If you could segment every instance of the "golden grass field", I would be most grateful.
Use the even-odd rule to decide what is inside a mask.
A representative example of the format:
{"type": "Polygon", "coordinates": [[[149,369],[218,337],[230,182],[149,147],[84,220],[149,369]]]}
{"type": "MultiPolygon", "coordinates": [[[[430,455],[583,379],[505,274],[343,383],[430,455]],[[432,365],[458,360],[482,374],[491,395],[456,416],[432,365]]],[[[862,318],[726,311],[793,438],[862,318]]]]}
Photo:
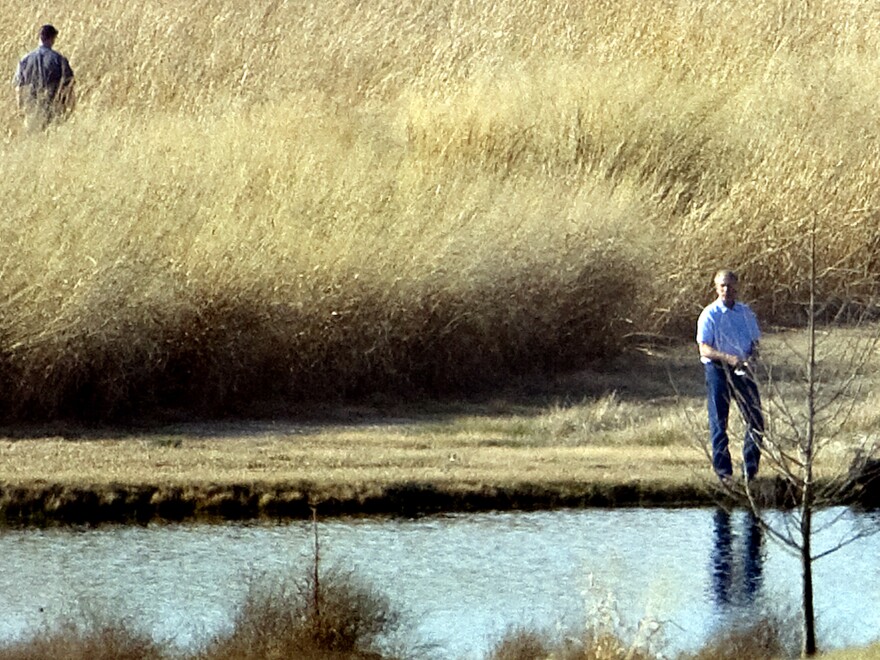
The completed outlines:
{"type": "Polygon", "coordinates": [[[875,291],[878,253],[878,126],[875,115],[880,17],[870,3],[842,0],[703,3],[689,0],[572,3],[507,0],[496,2],[252,2],[149,0],[135,5],[51,0],[0,8],[0,60],[9,72],[34,43],[37,26],[50,19],[61,31],[56,47],[69,57],[77,77],[79,105],[70,121],[39,134],[24,133],[11,91],[0,99],[0,379],[0,410],[8,420],[126,416],[170,407],[208,414],[247,414],[259,403],[359,399],[377,392],[414,399],[484,390],[513,377],[558,374],[613,355],[639,337],[662,335],[689,339],[699,307],[709,301],[712,271],[721,264],[740,268],[748,297],[767,323],[798,322],[804,297],[808,227],[817,222],[820,298],[835,305],[858,305],[875,291]]]}

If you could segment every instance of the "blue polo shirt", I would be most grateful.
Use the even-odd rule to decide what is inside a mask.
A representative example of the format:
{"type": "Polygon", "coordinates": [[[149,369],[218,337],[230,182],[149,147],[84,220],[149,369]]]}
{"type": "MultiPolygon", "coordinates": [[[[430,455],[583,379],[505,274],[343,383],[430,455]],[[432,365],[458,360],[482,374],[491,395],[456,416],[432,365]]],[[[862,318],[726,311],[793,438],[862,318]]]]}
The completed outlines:
{"type": "MultiPolygon", "coordinates": [[[[728,308],[719,299],[702,310],[698,320],[696,339],[698,343],[704,343],[722,352],[734,355],[744,360],[748,358],[753,351],[754,345],[761,337],[756,317],[747,304],[736,302],[732,308],[728,308]]],[[[703,363],[711,362],[706,357],[700,357],[703,363]]]]}

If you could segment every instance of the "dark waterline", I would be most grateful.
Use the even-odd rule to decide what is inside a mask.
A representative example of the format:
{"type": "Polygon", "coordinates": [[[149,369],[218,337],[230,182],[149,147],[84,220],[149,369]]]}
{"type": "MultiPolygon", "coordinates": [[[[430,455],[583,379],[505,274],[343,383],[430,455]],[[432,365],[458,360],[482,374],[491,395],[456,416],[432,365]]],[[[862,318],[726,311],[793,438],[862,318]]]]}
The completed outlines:
{"type": "MultiPolygon", "coordinates": [[[[712,509],[593,509],[521,513],[462,514],[418,519],[341,519],[319,523],[324,565],[349,569],[388,596],[406,617],[415,640],[435,644],[437,658],[481,658],[511,625],[571,631],[589,622],[618,618],[630,630],[643,620],[659,621],[666,651],[693,649],[735,617],[760,616],[764,610],[793,611],[799,603],[799,560],[765,538],[742,510],[729,514],[712,509]]],[[[312,527],[307,522],[280,525],[258,524],[184,525],[90,529],[8,530],[0,532],[0,638],[25,636],[68,612],[98,607],[144,628],[155,637],[189,649],[230,624],[231,615],[245,596],[250,578],[303,574],[312,557],[312,527]]],[[[875,534],[816,563],[816,593],[820,640],[827,647],[863,645],[880,637],[880,538],[875,534]]],[[[850,514],[816,540],[820,550],[857,525],[878,525],[877,515],[850,514]]]]}

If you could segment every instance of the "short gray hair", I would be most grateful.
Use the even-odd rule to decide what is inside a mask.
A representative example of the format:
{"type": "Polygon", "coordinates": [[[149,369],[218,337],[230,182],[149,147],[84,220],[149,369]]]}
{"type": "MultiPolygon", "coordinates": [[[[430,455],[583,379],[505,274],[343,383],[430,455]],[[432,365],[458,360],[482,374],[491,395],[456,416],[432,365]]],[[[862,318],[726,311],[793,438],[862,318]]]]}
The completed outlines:
{"type": "Polygon", "coordinates": [[[713,280],[716,284],[725,277],[731,279],[734,283],[738,283],[738,278],[737,274],[733,271],[728,269],[722,269],[717,271],[713,280]]]}

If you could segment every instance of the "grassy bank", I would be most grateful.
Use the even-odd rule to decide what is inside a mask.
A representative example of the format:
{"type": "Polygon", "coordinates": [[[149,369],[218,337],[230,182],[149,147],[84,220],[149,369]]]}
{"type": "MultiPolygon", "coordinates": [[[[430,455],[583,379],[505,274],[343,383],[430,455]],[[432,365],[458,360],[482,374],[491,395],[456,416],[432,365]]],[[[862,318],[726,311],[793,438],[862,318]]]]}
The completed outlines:
{"type": "MultiPolygon", "coordinates": [[[[371,405],[313,407],[294,418],[217,423],[185,421],[143,428],[84,427],[61,424],[7,427],[0,437],[0,510],[8,523],[85,522],[204,518],[309,517],[313,506],[323,515],[350,513],[419,514],[433,511],[549,508],[565,506],[689,505],[714,503],[719,495],[704,448],[706,437],[702,372],[692,343],[660,350],[626,353],[616,363],[541,382],[530,380],[510,384],[491,398],[407,405],[379,401],[371,405]]],[[[869,368],[849,400],[847,417],[819,414],[815,431],[824,448],[816,467],[819,480],[848,471],[856,447],[877,434],[877,369],[869,368]]],[[[763,387],[768,417],[773,420],[775,402],[784,396],[799,407],[803,382],[797,356],[802,334],[782,332],[768,335],[763,349],[768,372],[775,375],[763,387]]],[[[850,377],[851,333],[821,336],[819,354],[827,377],[821,387],[831,395],[850,377]]],[[[782,496],[769,471],[760,492],[772,502],[782,496]]],[[[738,455],[741,424],[736,413],[731,416],[732,454],[738,455]]]]}
{"type": "Polygon", "coordinates": [[[869,6],[844,0],[797,4],[737,1],[709,7],[692,0],[596,2],[587,6],[508,0],[485,6],[454,2],[297,3],[259,0],[244,7],[222,0],[187,3],[148,0],[135,8],[104,0],[82,7],[64,0],[37,7],[11,5],[0,10],[0,59],[9,70],[30,46],[38,24],[52,19],[78,76],[80,107],[71,121],[42,135],[23,135],[10,95],[0,99],[0,226],[5,237],[0,252],[0,410],[8,419],[117,416],[170,407],[209,413],[249,411],[257,402],[341,399],[380,391],[408,398],[477,391],[519,374],[557,374],[615,354],[643,333],[690,334],[694,317],[707,298],[711,272],[721,261],[742,270],[749,293],[766,322],[798,318],[806,266],[804,231],[814,216],[818,224],[821,298],[851,304],[873,289],[877,266],[878,146],[873,79],[880,57],[879,20],[869,6]]]}

